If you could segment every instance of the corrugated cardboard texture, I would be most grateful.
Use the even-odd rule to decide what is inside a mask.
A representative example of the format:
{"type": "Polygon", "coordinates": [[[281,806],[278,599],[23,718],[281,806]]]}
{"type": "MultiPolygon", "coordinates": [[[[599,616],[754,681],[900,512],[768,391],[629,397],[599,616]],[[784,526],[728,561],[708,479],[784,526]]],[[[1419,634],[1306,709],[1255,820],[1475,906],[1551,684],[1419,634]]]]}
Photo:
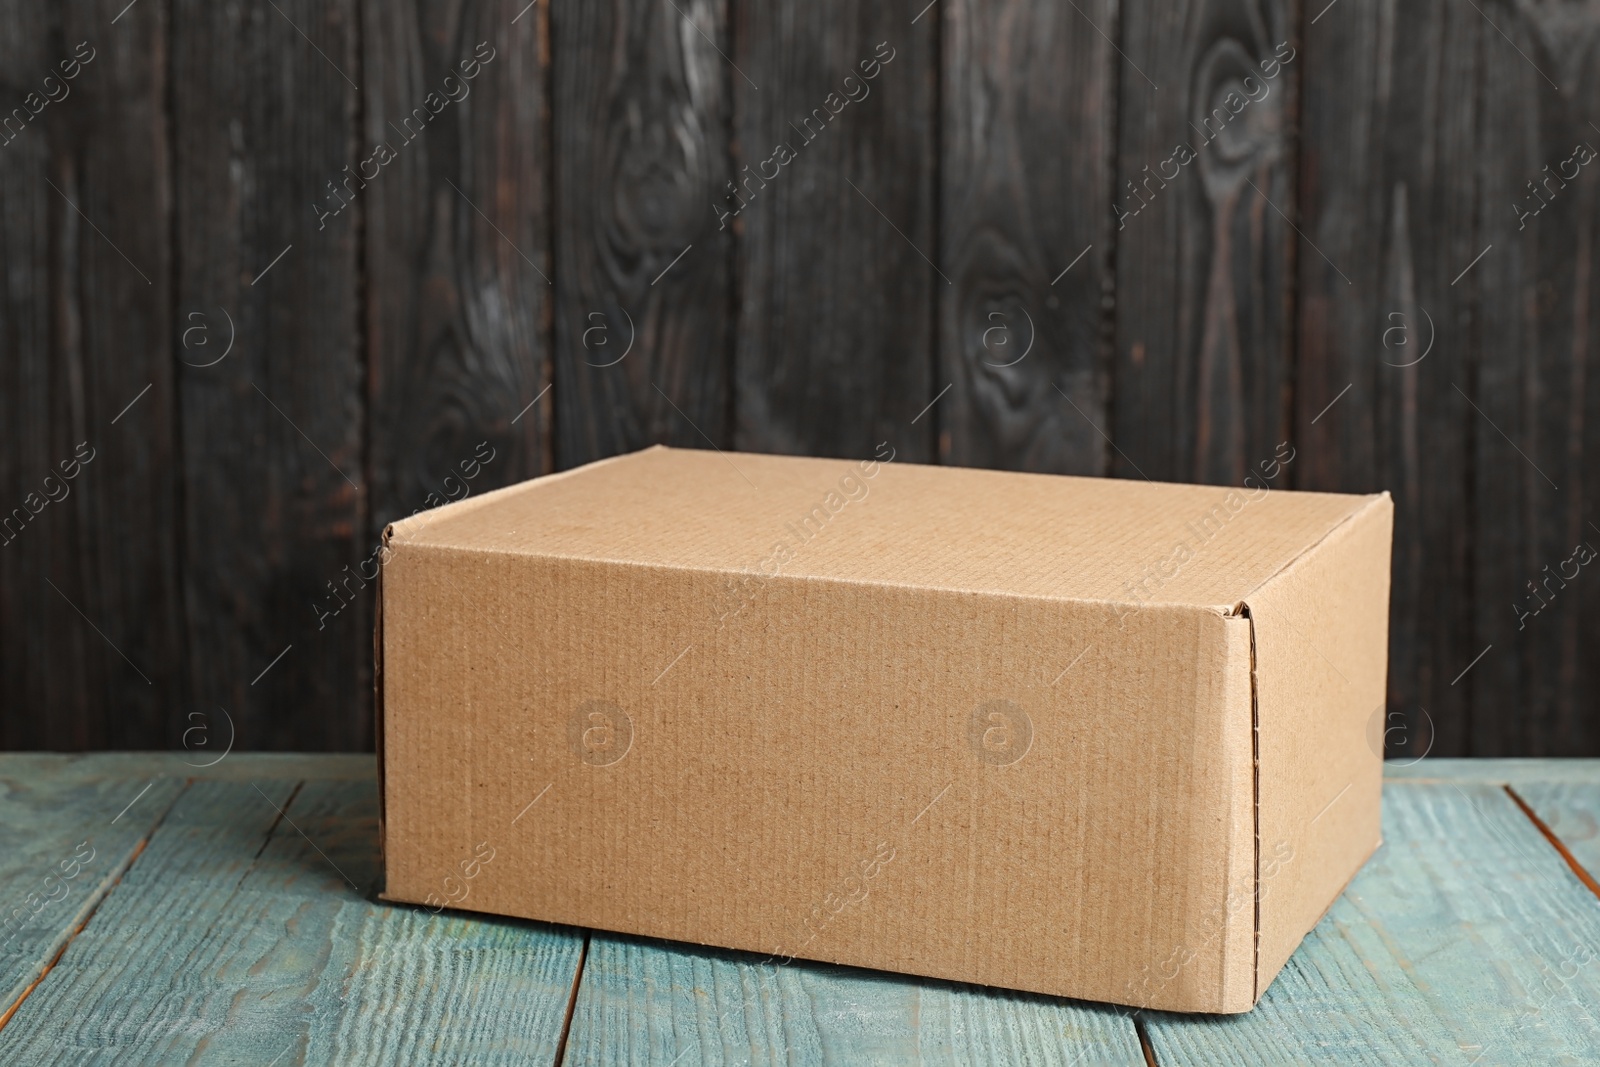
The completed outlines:
{"type": "Polygon", "coordinates": [[[1380,816],[1382,727],[1372,730],[1374,716],[1384,723],[1392,501],[1386,495],[1376,498],[1278,576],[1247,597],[1256,637],[1260,768],[1261,924],[1259,965],[1263,989],[1381,840],[1380,816]]]}
{"type": "MultiPolygon", "coordinates": [[[[386,896],[682,940],[1173,1010],[1239,1011],[1253,1003],[1257,989],[1255,711],[1263,647],[1236,608],[1250,594],[1275,609],[1273,575],[1313,560],[1364,498],[1221,489],[655,449],[498,492],[395,525],[382,580],[386,896]]],[[[1334,859],[1306,870],[1299,896],[1331,898],[1350,874],[1334,859]]],[[[1330,808],[1317,825],[1348,827],[1362,803],[1330,808]]],[[[1264,912],[1289,930],[1304,909],[1264,912]]]]}
{"type": "Polygon", "coordinates": [[[775,569],[784,576],[893,584],[1011,595],[1197,606],[1227,611],[1366,501],[1350,495],[1276,492],[870,462],[870,478],[854,462],[655,448],[430,511],[394,525],[396,541],[646,565],[762,572],[785,541],[791,552],[775,569]],[[1196,559],[1157,574],[1180,539],[1189,543],[1196,559]],[[1148,583],[1143,595],[1127,586],[1148,583]]]}

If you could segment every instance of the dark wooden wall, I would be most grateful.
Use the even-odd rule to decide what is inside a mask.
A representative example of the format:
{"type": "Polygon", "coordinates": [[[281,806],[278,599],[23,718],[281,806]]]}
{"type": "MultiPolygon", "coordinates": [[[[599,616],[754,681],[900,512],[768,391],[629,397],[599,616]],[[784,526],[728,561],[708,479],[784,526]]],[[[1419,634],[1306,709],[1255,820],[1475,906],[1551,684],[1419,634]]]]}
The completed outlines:
{"type": "Polygon", "coordinates": [[[491,487],[652,443],[860,457],[887,439],[904,460],[1234,484],[1289,442],[1295,454],[1278,486],[1394,493],[1398,504],[1390,677],[1391,751],[1415,754],[1600,754],[1600,568],[1569,562],[1582,541],[1600,545],[1596,451],[1600,187],[1578,145],[1600,145],[1600,14],[1545,0],[1073,0],[761,0],[261,0],[96,0],[47,5],[0,1],[0,250],[0,509],[0,745],[10,748],[176,747],[197,726],[249,749],[370,746],[370,557],[383,523],[448,496],[491,487]]]}

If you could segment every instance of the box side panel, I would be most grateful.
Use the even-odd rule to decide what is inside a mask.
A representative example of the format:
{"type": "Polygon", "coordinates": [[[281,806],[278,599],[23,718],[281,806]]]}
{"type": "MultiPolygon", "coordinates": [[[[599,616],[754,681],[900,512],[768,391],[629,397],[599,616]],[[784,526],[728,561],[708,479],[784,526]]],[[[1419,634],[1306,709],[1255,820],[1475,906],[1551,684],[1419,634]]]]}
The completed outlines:
{"type": "Polygon", "coordinates": [[[1259,765],[1260,933],[1257,998],[1380,841],[1383,718],[1386,698],[1388,610],[1393,507],[1386,493],[1337,529],[1291,567],[1251,595],[1248,606],[1255,632],[1259,765]]]}
{"type": "Polygon", "coordinates": [[[1223,1010],[1251,985],[1253,918],[1237,901],[1253,870],[1247,625],[1208,612],[1154,608],[1119,618],[1102,606],[784,578],[765,578],[401,546],[384,570],[387,897],[924,975],[1179,1010],[1223,1010]]]}
{"type": "MultiPolygon", "coordinates": [[[[385,816],[384,807],[385,785],[384,742],[384,668],[383,593],[381,562],[376,584],[373,640],[374,670],[373,680],[374,688],[374,737],[378,792],[378,815],[377,828],[381,866],[385,850],[385,816]]],[[[382,546],[388,546],[391,529],[387,528],[383,531],[382,546]]]]}

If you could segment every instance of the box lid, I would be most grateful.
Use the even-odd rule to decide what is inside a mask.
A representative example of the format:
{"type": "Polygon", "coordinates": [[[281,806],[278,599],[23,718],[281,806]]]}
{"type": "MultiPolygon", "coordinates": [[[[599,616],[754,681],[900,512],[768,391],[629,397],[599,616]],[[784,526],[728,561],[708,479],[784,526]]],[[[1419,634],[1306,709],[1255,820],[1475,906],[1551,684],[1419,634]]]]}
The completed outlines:
{"type": "Polygon", "coordinates": [[[518,485],[396,523],[392,536],[408,544],[679,568],[734,571],[993,594],[1127,604],[1194,606],[1230,615],[1255,590],[1356,512],[1372,498],[1342,494],[1270,491],[1267,483],[1241,488],[933,467],[894,462],[886,447],[863,479],[855,462],[656,447],[518,485]]]}

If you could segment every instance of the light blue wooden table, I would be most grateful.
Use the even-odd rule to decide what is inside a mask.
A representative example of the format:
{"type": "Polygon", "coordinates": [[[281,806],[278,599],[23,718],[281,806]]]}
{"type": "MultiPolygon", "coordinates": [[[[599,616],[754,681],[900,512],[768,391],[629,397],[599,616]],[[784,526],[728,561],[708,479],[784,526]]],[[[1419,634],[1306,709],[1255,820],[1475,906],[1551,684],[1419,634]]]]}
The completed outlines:
{"type": "Polygon", "coordinates": [[[1384,799],[1385,844],[1314,931],[1251,1014],[1228,1017],[1176,1016],[796,962],[778,969],[752,956],[529,923],[376,903],[376,794],[371,757],[236,754],[203,771],[167,754],[0,755],[0,1064],[716,1064],[1303,1064],[1600,1064],[1600,887],[1588,872],[1600,872],[1600,761],[1432,761],[1390,771],[1384,799]]]}

